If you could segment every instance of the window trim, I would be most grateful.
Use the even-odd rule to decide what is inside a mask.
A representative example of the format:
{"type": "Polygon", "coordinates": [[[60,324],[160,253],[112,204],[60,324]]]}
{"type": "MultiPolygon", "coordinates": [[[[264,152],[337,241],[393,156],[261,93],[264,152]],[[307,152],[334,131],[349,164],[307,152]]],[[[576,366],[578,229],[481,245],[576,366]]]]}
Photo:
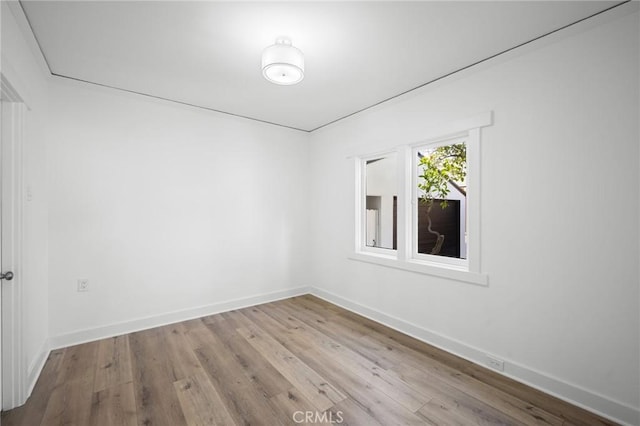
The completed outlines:
{"type": "Polygon", "coordinates": [[[426,131],[425,138],[418,142],[411,142],[372,154],[354,156],[356,176],[355,213],[355,241],[354,250],[349,259],[473,284],[488,286],[489,276],[480,270],[480,250],[481,246],[480,223],[480,156],[481,128],[493,125],[493,113],[489,111],[478,115],[432,128],[426,131]],[[417,203],[417,167],[414,157],[416,150],[421,147],[446,143],[460,137],[465,138],[467,153],[467,259],[461,260],[432,255],[418,254],[414,247],[414,239],[413,231],[416,220],[413,206],[417,203]],[[396,152],[398,163],[398,175],[397,231],[398,241],[397,250],[367,247],[364,240],[366,221],[365,213],[363,208],[366,195],[366,177],[363,169],[366,161],[391,155],[396,152]]]}

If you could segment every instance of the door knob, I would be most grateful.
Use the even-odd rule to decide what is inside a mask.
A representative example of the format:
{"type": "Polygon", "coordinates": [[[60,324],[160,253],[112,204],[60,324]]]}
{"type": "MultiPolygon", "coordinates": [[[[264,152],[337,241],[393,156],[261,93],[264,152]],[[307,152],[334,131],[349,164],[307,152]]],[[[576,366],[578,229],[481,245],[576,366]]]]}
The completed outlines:
{"type": "Polygon", "coordinates": [[[9,271],[5,273],[0,273],[0,280],[2,280],[4,279],[8,281],[12,280],[14,276],[13,272],[9,271]]]}

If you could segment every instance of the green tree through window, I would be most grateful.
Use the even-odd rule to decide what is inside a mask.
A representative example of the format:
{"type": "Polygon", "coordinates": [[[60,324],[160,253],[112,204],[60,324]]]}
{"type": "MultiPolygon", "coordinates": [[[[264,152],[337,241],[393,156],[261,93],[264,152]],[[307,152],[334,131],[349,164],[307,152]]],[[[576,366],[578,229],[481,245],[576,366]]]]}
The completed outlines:
{"type": "Polygon", "coordinates": [[[440,200],[440,205],[443,210],[448,206],[447,200],[450,190],[450,185],[464,186],[467,171],[466,148],[466,143],[456,143],[435,148],[419,154],[419,165],[418,188],[421,192],[420,200],[427,205],[427,231],[436,236],[436,243],[429,254],[435,255],[439,254],[445,239],[445,235],[432,228],[431,210],[436,200],[440,200]]]}

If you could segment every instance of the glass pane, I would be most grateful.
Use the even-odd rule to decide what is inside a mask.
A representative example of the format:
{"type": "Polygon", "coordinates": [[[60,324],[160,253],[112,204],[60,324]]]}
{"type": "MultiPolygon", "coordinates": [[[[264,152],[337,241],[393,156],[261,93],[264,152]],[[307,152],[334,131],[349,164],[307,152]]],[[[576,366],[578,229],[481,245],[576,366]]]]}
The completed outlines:
{"type": "Polygon", "coordinates": [[[417,183],[418,187],[417,222],[417,252],[423,254],[429,254],[463,259],[467,259],[466,216],[466,197],[467,193],[466,178],[467,163],[466,158],[466,145],[462,140],[455,143],[433,147],[426,147],[417,151],[417,183]]]}
{"type": "Polygon", "coordinates": [[[393,249],[397,249],[397,162],[395,153],[382,158],[366,161],[366,169],[365,173],[366,179],[366,213],[365,242],[366,246],[393,249]]]}

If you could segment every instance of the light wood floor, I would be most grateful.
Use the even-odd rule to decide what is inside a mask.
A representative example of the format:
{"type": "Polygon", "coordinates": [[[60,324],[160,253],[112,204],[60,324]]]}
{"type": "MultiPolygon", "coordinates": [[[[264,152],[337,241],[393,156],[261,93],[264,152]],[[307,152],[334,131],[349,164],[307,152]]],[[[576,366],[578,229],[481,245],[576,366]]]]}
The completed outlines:
{"type": "Polygon", "coordinates": [[[24,406],[2,414],[2,426],[23,425],[137,425],[294,425],[298,421],[309,424],[392,425],[409,424],[456,425],[516,424],[585,425],[613,424],[594,415],[376,323],[311,296],[303,296],[52,351],[31,397],[24,406]]]}

